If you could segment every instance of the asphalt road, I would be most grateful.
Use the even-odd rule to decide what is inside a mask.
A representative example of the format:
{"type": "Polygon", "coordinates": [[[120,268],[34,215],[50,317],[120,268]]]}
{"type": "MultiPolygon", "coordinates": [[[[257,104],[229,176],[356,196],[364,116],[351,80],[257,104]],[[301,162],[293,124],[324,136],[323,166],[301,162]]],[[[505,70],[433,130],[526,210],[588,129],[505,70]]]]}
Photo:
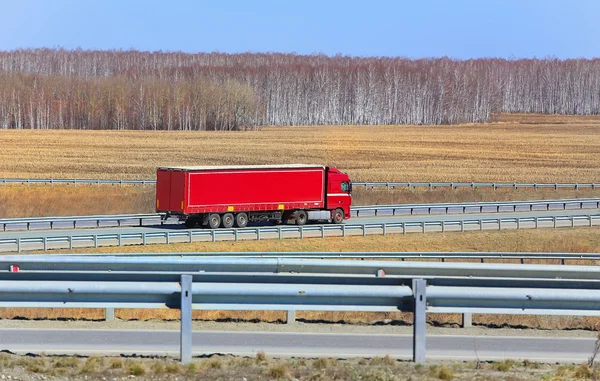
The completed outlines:
{"type": "MultiPolygon", "coordinates": [[[[293,333],[269,332],[226,332],[205,331],[193,333],[193,355],[212,354],[216,353],[253,356],[260,350],[272,356],[289,357],[293,356],[312,357],[368,357],[389,355],[396,358],[407,359],[412,358],[412,335],[293,333]]],[[[0,350],[7,350],[17,353],[78,354],[95,354],[110,355],[127,354],[150,355],[178,355],[179,333],[175,331],[90,330],[55,330],[5,329],[0,331],[0,350]]],[[[479,360],[528,359],[532,361],[557,362],[584,362],[593,351],[595,340],[587,338],[517,337],[428,335],[427,340],[427,359],[479,360]]]]}
{"type": "MultiPolygon", "coordinates": [[[[14,241],[2,242],[3,239],[34,239],[34,241],[22,242],[21,249],[26,250],[44,249],[43,237],[48,238],[47,249],[62,249],[70,247],[66,237],[57,242],[49,238],[71,236],[87,236],[71,242],[73,247],[93,247],[94,243],[92,235],[114,235],[103,239],[98,245],[119,245],[118,234],[136,236],[122,237],[121,245],[142,244],[142,233],[148,233],[146,244],[166,243],[165,232],[178,233],[170,237],[169,243],[189,242],[188,230],[181,223],[172,225],[164,225],[129,227],[103,227],[99,228],[21,231],[8,231],[0,233],[0,251],[16,251],[17,245],[14,241]]],[[[458,224],[448,224],[449,221],[489,220],[481,227],[476,223],[463,225],[464,231],[499,229],[497,219],[508,219],[538,217],[594,215],[600,215],[598,209],[585,209],[583,210],[563,210],[462,214],[426,215],[385,216],[353,218],[345,222],[347,235],[363,235],[360,224],[413,223],[405,229],[407,233],[422,232],[421,222],[446,221],[445,231],[459,231],[462,227],[458,224]]],[[[342,232],[339,226],[330,226],[332,230],[320,233],[318,225],[306,225],[314,230],[307,229],[304,233],[304,238],[326,236],[341,236],[342,232]]],[[[272,225],[262,226],[270,231],[261,230],[261,239],[278,239],[280,227],[272,225]]],[[[534,228],[535,224],[532,220],[518,225],[514,220],[502,222],[502,229],[534,228]]],[[[192,230],[198,233],[193,236],[193,241],[213,241],[210,230],[199,228],[192,230]]],[[[217,229],[214,240],[234,240],[233,230],[217,229]]],[[[243,240],[248,239],[253,240],[259,238],[254,230],[248,230],[239,233],[239,239],[243,240]]],[[[290,230],[282,232],[281,238],[299,238],[300,234],[292,225],[290,230]]],[[[425,226],[425,232],[438,232],[442,230],[441,223],[425,226]]],[[[366,234],[383,234],[382,226],[370,226],[366,234]]],[[[388,234],[403,232],[402,226],[390,227],[386,228],[388,234]]],[[[540,221],[538,227],[542,228],[553,227],[553,221],[540,221]]],[[[571,227],[570,221],[565,220],[557,222],[557,227],[571,227]]],[[[574,221],[574,226],[589,226],[589,222],[585,220],[574,221]]]]}
{"type": "MultiPolygon", "coordinates": [[[[362,224],[371,224],[434,221],[453,221],[483,219],[543,217],[546,216],[574,216],[600,213],[598,210],[583,209],[585,210],[558,210],[526,212],[510,212],[466,214],[422,215],[362,217],[355,217],[345,221],[345,225],[362,224]]],[[[172,225],[160,225],[136,227],[108,227],[67,229],[51,230],[13,231],[0,232],[0,239],[9,238],[53,237],[69,235],[102,234],[130,234],[144,232],[164,232],[196,230],[210,230],[201,228],[191,229],[186,229],[183,224],[176,224],[172,225]]],[[[277,227],[274,225],[258,225],[261,227],[277,227]]],[[[317,226],[320,224],[312,225],[306,226],[317,226]]]]}

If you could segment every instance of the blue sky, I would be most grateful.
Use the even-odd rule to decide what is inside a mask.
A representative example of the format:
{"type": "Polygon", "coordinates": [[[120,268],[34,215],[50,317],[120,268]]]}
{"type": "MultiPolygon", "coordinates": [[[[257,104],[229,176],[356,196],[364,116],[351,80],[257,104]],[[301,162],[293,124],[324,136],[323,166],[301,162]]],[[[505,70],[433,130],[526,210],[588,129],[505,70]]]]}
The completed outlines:
{"type": "Polygon", "coordinates": [[[0,50],[37,47],[55,47],[91,49],[125,49],[197,52],[295,52],[300,54],[323,53],[328,55],[377,56],[399,56],[413,58],[447,56],[460,59],[487,57],[517,58],[554,56],[559,58],[600,57],[600,0],[395,0],[298,0],[294,1],[254,0],[249,1],[221,0],[205,1],[199,0],[0,0],[1,17],[0,50]]]}

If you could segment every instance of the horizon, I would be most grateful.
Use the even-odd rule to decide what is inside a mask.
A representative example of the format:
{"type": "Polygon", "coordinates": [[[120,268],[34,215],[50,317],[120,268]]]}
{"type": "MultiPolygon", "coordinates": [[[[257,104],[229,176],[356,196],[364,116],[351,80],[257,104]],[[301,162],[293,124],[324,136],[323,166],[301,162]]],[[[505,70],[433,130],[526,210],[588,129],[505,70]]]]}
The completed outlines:
{"type": "Polygon", "coordinates": [[[562,58],[552,55],[541,57],[492,57],[460,58],[445,56],[411,57],[401,56],[365,56],[345,54],[338,53],[329,55],[324,53],[308,53],[269,51],[253,51],[235,52],[213,51],[193,51],[169,50],[141,50],[133,48],[88,49],[79,47],[71,48],[58,46],[54,47],[24,47],[7,50],[0,50],[0,53],[13,53],[23,51],[50,50],[57,51],[90,53],[101,52],[134,53],[163,54],[207,55],[213,54],[230,55],[243,55],[247,54],[256,55],[288,55],[300,57],[314,57],[339,58],[362,59],[399,59],[415,61],[424,60],[441,60],[446,59],[451,61],[455,61],[500,60],[506,61],[533,60],[555,60],[559,61],[580,60],[592,61],[600,59],[600,56],[587,58],[588,57],[570,57],[562,58]]]}

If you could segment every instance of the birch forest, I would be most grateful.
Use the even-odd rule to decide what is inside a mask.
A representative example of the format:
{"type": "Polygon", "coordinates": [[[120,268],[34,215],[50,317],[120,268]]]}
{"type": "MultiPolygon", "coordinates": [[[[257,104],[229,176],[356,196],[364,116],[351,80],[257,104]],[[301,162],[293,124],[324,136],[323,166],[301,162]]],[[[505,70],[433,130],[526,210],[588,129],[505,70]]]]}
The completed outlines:
{"type": "Polygon", "coordinates": [[[309,55],[266,53],[225,54],[221,53],[191,54],[176,52],[102,51],[50,49],[24,49],[0,53],[0,129],[225,130],[242,130],[268,125],[452,124],[488,121],[493,112],[591,115],[600,113],[600,59],[520,59],[516,60],[494,59],[457,60],[447,58],[419,59],[309,55]]]}

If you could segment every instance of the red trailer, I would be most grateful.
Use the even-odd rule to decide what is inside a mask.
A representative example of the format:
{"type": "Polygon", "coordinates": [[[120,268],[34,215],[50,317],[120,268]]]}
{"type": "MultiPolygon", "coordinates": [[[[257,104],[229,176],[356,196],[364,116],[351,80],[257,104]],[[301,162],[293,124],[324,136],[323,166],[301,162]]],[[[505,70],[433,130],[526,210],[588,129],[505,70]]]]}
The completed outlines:
{"type": "Polygon", "coordinates": [[[348,175],[332,167],[296,164],[292,165],[205,166],[193,167],[159,167],[157,171],[156,200],[156,211],[167,216],[177,215],[189,228],[200,225],[216,228],[245,227],[249,221],[273,221],[277,223],[286,223],[293,219],[297,225],[303,225],[310,220],[326,220],[335,223],[342,223],[344,219],[350,218],[351,194],[351,182],[348,175]]]}

